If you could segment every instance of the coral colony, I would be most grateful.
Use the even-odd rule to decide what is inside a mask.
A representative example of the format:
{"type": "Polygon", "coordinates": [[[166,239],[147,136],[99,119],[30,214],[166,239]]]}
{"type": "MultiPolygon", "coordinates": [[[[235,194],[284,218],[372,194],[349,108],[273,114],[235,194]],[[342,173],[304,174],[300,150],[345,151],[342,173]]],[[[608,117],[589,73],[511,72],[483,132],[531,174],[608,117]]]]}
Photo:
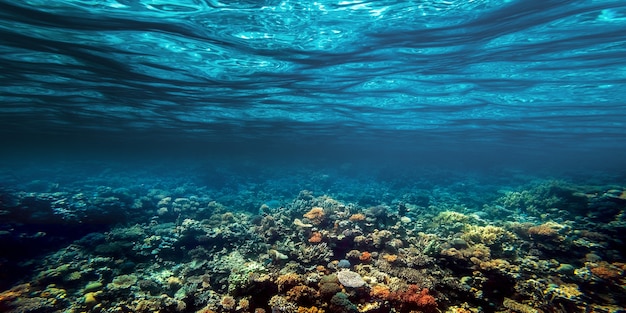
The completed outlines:
{"type": "Polygon", "coordinates": [[[266,201],[259,198],[253,212],[235,209],[248,205],[235,196],[227,205],[217,201],[207,190],[190,186],[179,190],[114,188],[99,186],[93,189],[3,193],[3,217],[9,226],[2,230],[2,241],[17,246],[22,243],[45,244],[44,238],[19,229],[20,222],[52,219],[74,228],[123,216],[126,222],[102,231],[89,232],[38,259],[21,262],[13,268],[30,268],[29,275],[20,278],[12,277],[0,295],[0,311],[10,313],[43,312],[91,312],[106,313],[129,312],[279,312],[302,313],[341,312],[524,312],[622,312],[626,301],[626,268],[622,238],[626,231],[626,189],[615,186],[582,186],[561,181],[536,181],[510,189],[489,194],[469,194],[464,190],[414,189],[393,195],[373,194],[358,201],[343,200],[340,194],[335,196],[303,190],[292,199],[266,201]]]}

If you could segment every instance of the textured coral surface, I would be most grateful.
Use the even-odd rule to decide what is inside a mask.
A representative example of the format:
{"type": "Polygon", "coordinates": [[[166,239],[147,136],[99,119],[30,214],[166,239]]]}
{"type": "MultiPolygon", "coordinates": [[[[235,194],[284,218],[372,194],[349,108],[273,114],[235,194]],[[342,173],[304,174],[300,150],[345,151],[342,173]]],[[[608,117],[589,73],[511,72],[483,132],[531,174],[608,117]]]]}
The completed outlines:
{"type": "Polygon", "coordinates": [[[621,236],[626,232],[624,186],[529,178],[495,183],[477,178],[445,176],[439,173],[435,176],[399,177],[389,181],[351,180],[333,175],[336,185],[327,183],[331,178],[304,171],[286,181],[282,177],[244,186],[246,177],[229,174],[232,183],[213,190],[181,178],[133,184],[123,175],[67,184],[39,181],[2,190],[3,227],[0,236],[3,244],[1,312],[311,312],[617,312],[626,305],[626,261],[621,236]]]}

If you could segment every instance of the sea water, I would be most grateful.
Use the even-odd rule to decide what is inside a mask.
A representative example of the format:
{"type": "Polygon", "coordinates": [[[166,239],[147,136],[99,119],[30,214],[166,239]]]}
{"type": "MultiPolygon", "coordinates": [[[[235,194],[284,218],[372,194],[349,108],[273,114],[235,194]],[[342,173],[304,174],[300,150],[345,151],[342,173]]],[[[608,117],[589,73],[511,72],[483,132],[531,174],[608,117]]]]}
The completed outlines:
{"type": "Polygon", "coordinates": [[[240,1],[160,0],[54,1],[0,1],[0,222],[1,310],[9,312],[74,310],[111,311],[113,307],[128,307],[135,311],[226,312],[263,310],[283,312],[494,311],[618,311],[626,305],[623,241],[626,203],[626,6],[620,1],[483,1],[240,1]],[[355,289],[336,279],[340,261],[365,279],[366,285],[355,289]]]}

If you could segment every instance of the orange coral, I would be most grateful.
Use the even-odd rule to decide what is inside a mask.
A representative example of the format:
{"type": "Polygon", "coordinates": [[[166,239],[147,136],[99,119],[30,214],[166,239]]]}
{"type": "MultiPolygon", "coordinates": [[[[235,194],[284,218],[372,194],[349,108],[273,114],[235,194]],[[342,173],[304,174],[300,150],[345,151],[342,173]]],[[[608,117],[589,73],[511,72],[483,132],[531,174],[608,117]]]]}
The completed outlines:
{"type": "Polygon", "coordinates": [[[543,224],[531,227],[528,229],[528,233],[531,238],[538,239],[544,239],[556,241],[561,241],[564,239],[559,235],[558,230],[562,227],[555,223],[548,222],[543,224]]]}
{"type": "Polygon", "coordinates": [[[322,241],[322,234],[319,232],[313,232],[308,240],[311,243],[318,243],[322,241]]]}
{"type": "Polygon", "coordinates": [[[31,287],[29,283],[25,283],[27,284],[21,284],[14,287],[9,290],[0,293],[0,303],[5,302],[9,302],[14,300],[26,293],[30,292],[31,287]]]}
{"type": "Polygon", "coordinates": [[[298,313],[322,313],[326,312],[322,309],[314,306],[309,308],[303,307],[298,307],[297,312],[298,313]]]}
{"type": "Polygon", "coordinates": [[[390,295],[390,290],[388,286],[380,284],[373,286],[370,291],[370,296],[380,299],[388,299],[390,295]]]}
{"type": "Polygon", "coordinates": [[[325,214],[324,209],[321,207],[313,207],[310,211],[303,215],[303,216],[311,221],[311,223],[316,225],[321,223],[324,218],[325,214]]]}
{"type": "Polygon", "coordinates": [[[398,257],[397,255],[393,254],[384,254],[382,257],[384,260],[390,263],[397,261],[398,257]]]}
{"type": "Polygon", "coordinates": [[[359,259],[363,262],[370,262],[372,258],[372,256],[370,252],[364,251],[364,253],[363,251],[359,257],[359,259]]]}
{"type": "Polygon", "coordinates": [[[250,310],[249,309],[250,303],[248,299],[244,298],[242,299],[240,299],[238,303],[237,310],[246,311],[246,312],[250,310]]]}
{"type": "Polygon", "coordinates": [[[315,267],[316,271],[324,273],[328,270],[322,265],[318,265],[315,267]]]}
{"type": "Polygon", "coordinates": [[[349,220],[354,222],[361,221],[365,220],[366,218],[367,217],[363,214],[361,213],[357,213],[352,215],[349,217],[349,220]]]}

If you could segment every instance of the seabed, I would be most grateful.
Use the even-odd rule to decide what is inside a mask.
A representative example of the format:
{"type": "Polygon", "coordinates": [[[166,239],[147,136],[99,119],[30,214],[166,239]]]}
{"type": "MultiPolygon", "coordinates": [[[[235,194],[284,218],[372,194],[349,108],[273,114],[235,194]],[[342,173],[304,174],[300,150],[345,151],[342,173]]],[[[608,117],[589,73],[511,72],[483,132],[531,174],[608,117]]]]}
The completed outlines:
{"type": "Polygon", "coordinates": [[[241,181],[223,182],[220,191],[196,183],[136,182],[119,177],[72,184],[37,179],[20,187],[3,187],[1,195],[2,245],[0,311],[10,313],[45,312],[299,312],[623,312],[626,305],[626,281],[623,236],[626,232],[626,186],[583,183],[565,180],[526,178],[507,185],[495,181],[490,187],[475,179],[453,180],[432,184],[426,176],[412,183],[387,181],[354,182],[316,173],[301,173],[290,178],[288,182],[244,185],[241,181]],[[291,192],[289,188],[314,187],[291,192]],[[345,185],[343,193],[337,186],[345,185]]]}

